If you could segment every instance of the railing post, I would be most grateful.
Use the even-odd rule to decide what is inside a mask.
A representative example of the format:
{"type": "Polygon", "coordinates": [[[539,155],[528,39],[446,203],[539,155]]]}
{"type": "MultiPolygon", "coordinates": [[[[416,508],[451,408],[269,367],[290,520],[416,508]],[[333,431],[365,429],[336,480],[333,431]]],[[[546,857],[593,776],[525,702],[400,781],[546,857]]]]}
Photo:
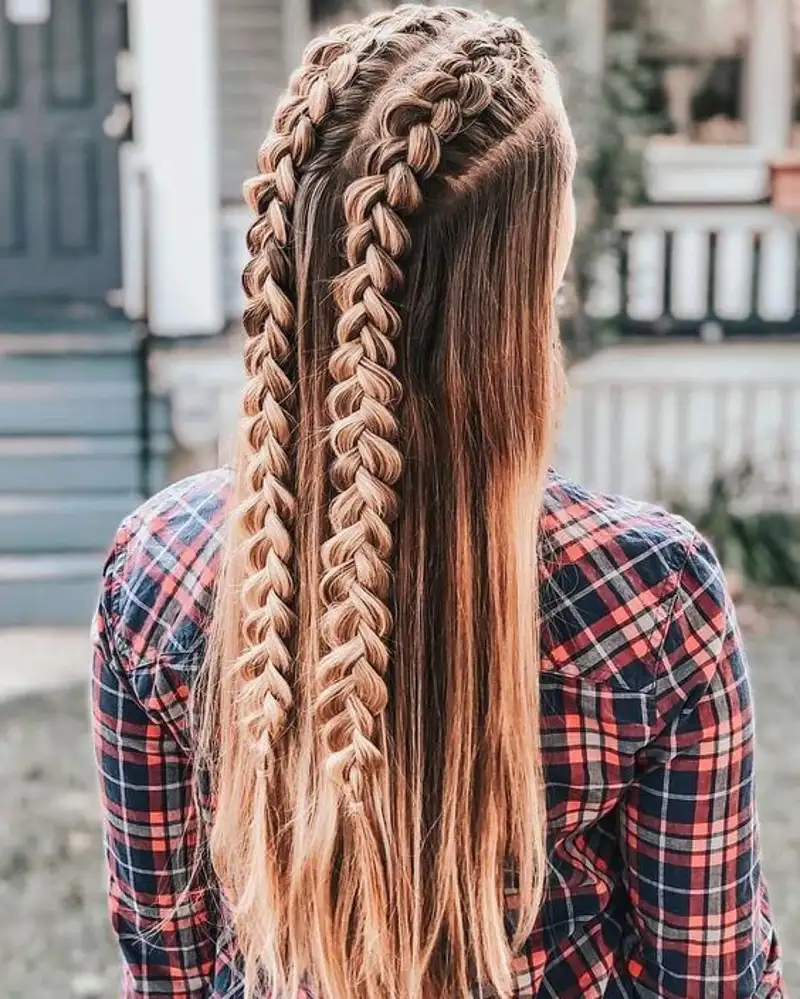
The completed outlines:
{"type": "Polygon", "coordinates": [[[746,76],[747,84],[747,117],[750,142],[769,156],[783,153],[788,148],[792,118],[793,66],[793,38],[790,0],[753,0],[751,7],[750,40],[747,56],[746,76]]]}

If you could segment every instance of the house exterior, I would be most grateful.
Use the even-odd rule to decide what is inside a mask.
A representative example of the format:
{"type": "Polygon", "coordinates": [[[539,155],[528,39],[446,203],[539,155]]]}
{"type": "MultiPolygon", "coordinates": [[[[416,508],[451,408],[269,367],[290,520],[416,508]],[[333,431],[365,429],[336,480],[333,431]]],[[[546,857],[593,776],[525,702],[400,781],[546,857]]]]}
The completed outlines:
{"type": "MultiPolygon", "coordinates": [[[[277,96],[311,32],[316,13],[333,13],[348,3],[287,0],[5,0],[0,15],[0,49],[9,56],[0,63],[0,139],[5,147],[0,269],[0,300],[11,295],[111,301],[133,319],[147,313],[153,333],[176,337],[214,334],[239,313],[238,275],[247,216],[240,203],[240,185],[250,170],[277,96]],[[34,171],[28,170],[39,148],[53,150],[34,171]],[[45,214],[46,190],[55,208],[45,214]]],[[[653,267],[666,248],[652,233],[675,230],[672,307],[687,320],[697,318],[706,280],[704,233],[718,231],[717,304],[722,316],[740,317],[746,305],[741,276],[749,261],[743,233],[758,231],[765,274],[756,311],[766,319],[793,318],[795,222],[770,207],[771,167],[793,146],[800,156],[800,89],[798,82],[800,3],[791,0],[674,0],[669,4],[651,3],[668,109],[672,134],[652,141],[647,154],[650,207],[632,212],[620,223],[633,234],[629,268],[630,316],[649,322],[659,317],[664,295],[657,295],[653,267]],[[724,78],[724,70],[738,81],[737,108],[693,123],[691,104],[704,76],[724,78]]],[[[584,65],[600,64],[609,33],[633,30],[629,0],[568,0],[584,65]]],[[[524,12],[526,0],[499,0],[492,7],[524,12]]],[[[617,305],[607,288],[601,312],[617,305]]]]}
{"type": "MultiPolygon", "coordinates": [[[[800,330],[799,218],[774,199],[776,168],[785,170],[800,154],[800,2],[794,0],[676,0],[635,4],[627,0],[566,0],[575,40],[574,58],[584,73],[600,74],[611,42],[639,32],[653,39],[643,50],[657,71],[664,134],[652,137],[645,154],[648,204],[626,211],[618,223],[626,235],[624,259],[601,260],[590,310],[598,317],[608,319],[624,336],[670,347],[680,337],[692,344],[721,342],[716,354],[694,352],[692,364],[708,365],[707,379],[748,380],[757,369],[766,378],[763,365],[752,367],[733,341],[754,339],[774,356],[777,375],[790,378],[793,368],[770,345],[793,336],[800,330]]],[[[232,424],[239,374],[238,362],[231,358],[216,364],[176,357],[171,368],[165,367],[182,434],[193,437],[215,424],[226,428],[232,424]]],[[[247,149],[225,168],[219,225],[222,233],[222,309],[227,320],[235,320],[240,307],[239,274],[245,259],[243,238],[249,216],[234,196],[249,164],[247,149]]],[[[313,12],[305,9],[299,21],[294,3],[284,23],[284,65],[291,64],[302,45],[303,25],[313,25],[313,12]]],[[[525,16],[536,4],[531,0],[493,0],[492,10],[525,16]]],[[[232,94],[223,56],[216,75],[223,91],[232,94]]],[[[664,368],[654,351],[651,362],[656,385],[664,368]]],[[[221,103],[228,129],[239,126],[230,118],[229,99],[221,103]]],[[[255,148],[260,133],[254,126],[244,145],[255,148]]],[[[263,73],[263,62],[245,75],[258,80],[263,73]]],[[[330,0],[328,14],[343,5],[330,0]]]]}
{"type": "MultiPolygon", "coordinates": [[[[652,60],[659,66],[662,105],[670,133],[652,138],[646,153],[648,205],[626,212],[619,225],[630,235],[624,268],[610,261],[598,283],[593,307],[595,314],[624,319],[623,326],[630,333],[696,333],[699,326],[704,336],[793,333],[799,324],[797,219],[772,203],[774,170],[788,168],[787,157],[800,158],[800,7],[798,0],[677,0],[669,4],[651,3],[652,60]]],[[[288,67],[294,64],[313,23],[313,10],[297,0],[278,5],[277,0],[220,0],[215,16],[192,15],[195,57],[190,61],[185,17],[178,17],[174,30],[182,40],[181,69],[192,66],[198,78],[175,86],[157,78],[169,61],[151,53],[170,32],[160,5],[152,27],[142,17],[131,41],[144,62],[132,100],[141,138],[132,144],[130,160],[146,164],[153,184],[150,319],[155,332],[176,336],[213,330],[239,314],[239,281],[248,217],[238,193],[288,67]],[[193,94],[198,122],[186,115],[193,94]],[[187,146],[191,146],[191,170],[185,169],[187,146]],[[218,116],[204,113],[216,101],[218,116]],[[204,36],[216,30],[216,46],[204,36]]],[[[628,0],[569,0],[581,66],[599,72],[610,36],[637,29],[628,0]]],[[[142,210],[132,208],[122,229],[129,262],[124,282],[127,313],[138,314],[141,256],[137,226],[142,210]]],[[[524,14],[525,0],[498,0],[492,8],[524,14]]],[[[133,13],[147,11],[147,0],[131,0],[133,13]]]]}
{"type": "Polygon", "coordinates": [[[144,496],[166,482],[175,437],[167,392],[152,391],[145,328],[164,338],[214,338],[237,311],[236,276],[245,221],[239,205],[241,181],[251,170],[255,151],[267,128],[277,92],[307,39],[310,11],[298,0],[0,0],[0,625],[85,623],[90,613],[105,552],[118,523],[144,496]]]}
{"type": "MultiPolygon", "coordinates": [[[[601,261],[591,306],[596,317],[610,319],[623,341],[575,367],[560,440],[559,467],[595,487],[650,498],[679,498],[697,505],[707,501],[711,479],[750,464],[754,473],[749,502],[800,509],[800,206],[797,195],[800,160],[800,4],[795,0],[675,0],[650,4],[651,57],[659,72],[664,133],[649,140],[645,152],[647,203],[624,212],[618,223],[625,236],[623,255],[601,261]]],[[[605,5],[605,25],[596,38],[633,31],[633,5],[621,0],[605,5]]]]}
{"type": "MultiPolygon", "coordinates": [[[[249,215],[239,197],[281,88],[319,20],[343,13],[339,0],[0,0],[0,624],[79,619],[89,604],[103,550],[119,518],[167,477],[214,462],[234,418],[241,372],[235,330],[241,306],[240,280],[249,215]],[[159,338],[154,357],[147,357],[144,328],[159,338]]],[[[602,261],[592,308],[631,335],[665,344],[681,333],[692,342],[723,340],[711,351],[690,353],[694,374],[745,383],[755,368],[728,340],[736,336],[759,339],[768,355],[779,338],[798,332],[798,219],[774,204],[774,168],[800,148],[799,0],[652,0],[658,43],[652,48],[672,134],[654,138],[646,151],[649,204],[628,211],[619,223],[628,234],[626,259],[602,261]]],[[[641,30],[627,0],[567,0],[582,69],[599,74],[611,35],[641,30]]],[[[622,346],[611,367],[657,385],[666,369],[655,349],[630,366],[622,346]]],[[[797,378],[800,354],[785,341],[773,364],[778,379],[797,378]]],[[[584,424],[574,407],[565,422],[564,462],[568,469],[583,445],[569,428],[584,424]]],[[[608,357],[573,374],[577,389],[607,377],[608,357]]],[[[528,0],[494,0],[492,9],[524,14],[528,0]]]]}
{"type": "MultiPolygon", "coordinates": [[[[798,227],[800,203],[788,211],[786,177],[793,183],[800,174],[800,4],[795,0],[681,0],[668,4],[653,4],[653,59],[659,59],[665,134],[652,137],[646,149],[646,180],[649,205],[626,212],[619,224],[629,235],[623,280],[599,282],[597,309],[603,315],[622,313],[629,331],[651,332],[654,323],[660,333],[700,332],[711,339],[734,335],[794,333],[800,328],[800,301],[798,285],[798,227]]],[[[610,30],[628,27],[623,22],[609,25],[610,30]]]]}

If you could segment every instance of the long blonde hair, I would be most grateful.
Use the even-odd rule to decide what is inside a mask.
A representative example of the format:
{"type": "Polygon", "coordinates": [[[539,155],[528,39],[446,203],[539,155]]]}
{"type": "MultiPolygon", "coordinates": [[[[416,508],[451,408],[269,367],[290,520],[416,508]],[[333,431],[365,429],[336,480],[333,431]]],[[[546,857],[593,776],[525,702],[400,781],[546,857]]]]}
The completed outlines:
{"type": "Polygon", "coordinates": [[[558,229],[572,173],[573,146],[552,67],[533,39],[517,23],[454,8],[409,6],[337,30],[310,46],[278,109],[246,196],[257,216],[248,236],[251,260],[244,273],[247,376],[231,510],[198,714],[200,756],[212,790],[211,858],[242,957],[249,995],[264,989],[293,998],[308,981],[326,999],[431,999],[485,988],[511,995],[513,955],[530,934],[540,907],[546,859],[538,700],[537,526],[559,385],[554,266],[558,229]]]}

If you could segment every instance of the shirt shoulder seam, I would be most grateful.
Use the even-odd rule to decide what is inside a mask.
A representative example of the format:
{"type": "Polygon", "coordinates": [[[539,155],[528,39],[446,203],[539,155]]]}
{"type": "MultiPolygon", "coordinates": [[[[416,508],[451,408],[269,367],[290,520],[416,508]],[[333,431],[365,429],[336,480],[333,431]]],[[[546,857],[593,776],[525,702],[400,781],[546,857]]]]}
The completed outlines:
{"type": "Polygon", "coordinates": [[[665,650],[671,625],[675,617],[683,583],[684,575],[691,556],[697,545],[700,534],[694,527],[685,542],[685,548],[680,566],[674,573],[675,584],[673,593],[669,599],[667,610],[663,619],[663,627],[654,661],[654,676],[645,693],[650,697],[657,688],[665,673],[664,666],[665,650]]]}
{"type": "Polygon", "coordinates": [[[122,672],[127,675],[130,668],[130,660],[131,646],[122,633],[121,628],[122,617],[121,596],[123,574],[127,566],[129,544],[133,532],[128,521],[116,534],[113,545],[111,579],[111,616],[113,649],[118,659],[122,672]],[[124,533],[124,541],[120,536],[124,533]]]}

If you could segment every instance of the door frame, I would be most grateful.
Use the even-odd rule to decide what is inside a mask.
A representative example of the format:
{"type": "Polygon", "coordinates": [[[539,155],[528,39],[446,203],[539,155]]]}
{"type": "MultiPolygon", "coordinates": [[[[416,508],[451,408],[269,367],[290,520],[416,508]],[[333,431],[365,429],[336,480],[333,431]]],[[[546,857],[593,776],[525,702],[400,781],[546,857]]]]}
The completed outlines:
{"type": "Polygon", "coordinates": [[[123,307],[130,319],[146,319],[152,332],[164,336],[215,334],[223,328],[222,279],[219,190],[216,31],[216,0],[127,0],[132,68],[130,86],[133,115],[133,140],[120,147],[123,307]],[[180,73],[176,72],[175,53],[180,51],[180,73]]]}

